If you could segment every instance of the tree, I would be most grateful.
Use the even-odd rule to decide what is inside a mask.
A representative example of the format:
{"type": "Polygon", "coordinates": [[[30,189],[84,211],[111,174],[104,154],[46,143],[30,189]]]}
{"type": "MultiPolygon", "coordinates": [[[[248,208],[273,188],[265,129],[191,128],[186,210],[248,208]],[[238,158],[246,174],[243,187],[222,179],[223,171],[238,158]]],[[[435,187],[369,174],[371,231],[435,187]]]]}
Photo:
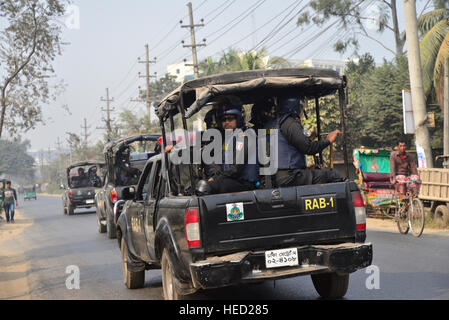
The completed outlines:
{"type": "Polygon", "coordinates": [[[231,49],[223,54],[216,62],[210,57],[200,63],[200,68],[202,76],[229,72],[261,69],[273,69],[285,67],[289,67],[290,66],[287,60],[279,57],[269,57],[265,48],[258,51],[251,51],[243,52],[235,49],[231,49]]]}
{"type": "Polygon", "coordinates": [[[27,152],[30,147],[30,143],[28,140],[22,141],[19,139],[12,141],[0,140],[0,173],[17,179],[19,183],[27,183],[32,184],[34,181],[34,158],[27,154],[27,152]]]}
{"type": "Polygon", "coordinates": [[[181,85],[180,83],[176,81],[176,76],[165,74],[165,76],[161,78],[154,82],[150,83],[150,97],[152,102],[158,103],[167,95],[173,91],[181,85]]]}
{"type": "MultiPolygon", "coordinates": [[[[61,28],[55,20],[63,16],[67,0],[1,0],[0,5],[0,17],[5,23],[0,33],[0,61],[2,78],[0,82],[0,138],[5,125],[12,134],[20,130],[28,130],[32,128],[38,123],[43,121],[40,104],[45,103],[54,98],[48,80],[54,73],[52,66],[55,57],[61,54],[61,28]]],[[[55,89],[61,89],[61,85],[55,85],[55,89]]]]}
{"type": "Polygon", "coordinates": [[[66,141],[68,144],[70,149],[70,153],[69,157],[70,157],[72,163],[81,161],[94,160],[100,160],[104,159],[103,154],[103,143],[99,142],[95,146],[91,147],[87,146],[84,142],[84,139],[80,136],[76,134],[71,132],[67,132],[68,137],[67,137],[66,141]]]}
{"type": "Polygon", "coordinates": [[[313,14],[308,9],[300,15],[297,22],[298,26],[308,25],[312,23],[320,26],[328,22],[330,18],[339,18],[343,36],[337,39],[334,44],[334,49],[339,52],[344,52],[350,47],[354,47],[357,51],[360,37],[365,37],[375,42],[393,54],[397,57],[403,54],[405,41],[403,34],[399,28],[397,6],[397,0],[375,0],[376,6],[370,6],[375,9],[374,12],[366,13],[367,5],[373,2],[357,0],[311,0],[309,6],[313,14]],[[376,27],[376,31],[382,33],[387,30],[393,33],[395,40],[395,46],[391,47],[387,44],[382,42],[375,37],[369,34],[366,25],[367,22],[376,27]]]}
{"type": "Polygon", "coordinates": [[[442,79],[444,72],[444,63],[449,57],[449,5],[448,1],[435,1],[435,9],[422,15],[418,20],[418,25],[420,36],[420,47],[421,61],[423,72],[423,79],[424,93],[427,97],[431,96],[432,89],[434,89],[441,108],[443,104],[443,83],[442,79]]]}
{"type": "Polygon", "coordinates": [[[145,122],[145,115],[144,111],[140,112],[143,116],[139,117],[139,112],[135,113],[128,109],[126,109],[121,112],[119,117],[120,121],[118,125],[120,132],[120,136],[131,136],[140,134],[145,133],[146,129],[145,122]]]}

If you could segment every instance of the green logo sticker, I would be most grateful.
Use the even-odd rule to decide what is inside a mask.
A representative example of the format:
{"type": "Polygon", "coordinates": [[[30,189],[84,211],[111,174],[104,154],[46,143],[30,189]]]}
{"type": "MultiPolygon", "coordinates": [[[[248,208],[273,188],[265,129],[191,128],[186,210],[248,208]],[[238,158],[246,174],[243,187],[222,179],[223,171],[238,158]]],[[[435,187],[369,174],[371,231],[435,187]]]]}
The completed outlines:
{"type": "Polygon", "coordinates": [[[227,204],[226,206],[227,216],[227,221],[230,222],[239,221],[244,220],[244,216],[243,203],[235,203],[231,204],[227,204]]]}

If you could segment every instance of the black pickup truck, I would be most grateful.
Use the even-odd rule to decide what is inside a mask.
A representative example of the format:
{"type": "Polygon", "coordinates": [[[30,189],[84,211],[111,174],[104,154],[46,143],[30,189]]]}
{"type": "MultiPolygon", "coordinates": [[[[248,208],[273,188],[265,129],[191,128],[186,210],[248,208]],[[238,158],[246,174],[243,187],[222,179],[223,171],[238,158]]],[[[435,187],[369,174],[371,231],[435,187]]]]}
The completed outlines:
{"type": "Polygon", "coordinates": [[[67,167],[67,187],[65,187],[62,196],[63,214],[73,215],[76,208],[90,208],[95,206],[95,194],[102,185],[103,179],[103,170],[105,163],[98,161],[86,161],[75,163],[67,167]]]}
{"type": "MultiPolygon", "coordinates": [[[[357,185],[350,181],[335,183],[278,188],[265,181],[259,188],[250,191],[202,196],[195,187],[201,165],[175,165],[172,159],[174,151],[155,156],[149,160],[136,187],[125,188],[123,195],[126,202],[117,224],[117,236],[122,255],[124,282],[129,289],[143,287],[146,269],[162,269],[163,294],[165,299],[177,299],[201,289],[206,289],[305,275],[311,275],[315,288],[320,295],[327,298],[338,298],[347,294],[349,274],[370,265],[372,261],[372,245],[366,242],[366,217],[364,203],[357,185]]],[[[319,97],[338,92],[341,111],[345,106],[345,79],[332,70],[312,69],[285,69],[241,72],[201,78],[186,83],[162,102],[157,109],[163,137],[165,137],[165,121],[169,119],[173,129],[173,117],[180,114],[185,129],[187,119],[204,106],[212,105],[218,95],[232,96],[234,100],[240,98],[242,104],[250,103],[248,97],[253,96],[270,98],[281,93],[301,92],[316,98],[316,108],[319,108],[319,97]]],[[[342,119],[342,131],[346,130],[342,119]]],[[[346,171],[348,162],[345,155],[346,171]]]]}
{"type": "Polygon", "coordinates": [[[149,135],[139,135],[118,139],[110,142],[106,144],[103,151],[106,165],[106,170],[105,183],[95,196],[95,203],[97,215],[97,222],[98,230],[101,234],[107,232],[108,238],[112,239],[116,237],[116,224],[117,218],[121,211],[124,202],[122,198],[122,192],[125,187],[129,186],[136,185],[141,174],[142,170],[149,158],[158,153],[160,146],[155,143],[161,135],[147,134],[149,135]],[[144,149],[148,150],[154,148],[153,152],[143,152],[144,149]],[[150,146],[150,142],[155,145],[150,146]]]}

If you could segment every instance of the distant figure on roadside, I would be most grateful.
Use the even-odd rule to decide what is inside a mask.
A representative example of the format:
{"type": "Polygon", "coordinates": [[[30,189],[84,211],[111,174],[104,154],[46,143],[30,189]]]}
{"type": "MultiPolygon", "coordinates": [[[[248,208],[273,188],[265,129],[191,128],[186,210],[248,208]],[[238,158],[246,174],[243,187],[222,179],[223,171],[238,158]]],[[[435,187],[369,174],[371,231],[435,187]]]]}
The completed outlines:
{"type": "Polygon", "coordinates": [[[18,206],[18,201],[17,194],[15,189],[11,188],[11,181],[7,181],[4,189],[3,190],[3,200],[2,206],[4,206],[7,223],[12,222],[10,223],[15,223],[14,218],[15,206],[18,206]]]}

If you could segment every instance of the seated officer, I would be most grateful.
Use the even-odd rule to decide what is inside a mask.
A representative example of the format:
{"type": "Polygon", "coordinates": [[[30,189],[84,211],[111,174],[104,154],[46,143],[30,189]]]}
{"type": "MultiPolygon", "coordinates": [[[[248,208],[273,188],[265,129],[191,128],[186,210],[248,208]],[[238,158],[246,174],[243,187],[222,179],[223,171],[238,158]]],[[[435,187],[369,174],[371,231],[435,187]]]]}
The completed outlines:
{"type": "Polygon", "coordinates": [[[89,167],[88,174],[90,182],[93,187],[101,187],[101,180],[99,176],[97,174],[97,168],[98,167],[94,166],[90,168],[89,167]]]}
{"type": "MultiPolygon", "coordinates": [[[[242,138],[245,130],[244,123],[244,119],[242,114],[243,110],[242,106],[227,104],[220,110],[219,115],[222,126],[224,130],[233,130],[232,136],[224,138],[222,158],[223,163],[221,172],[208,179],[208,186],[204,189],[206,193],[217,194],[217,193],[240,192],[255,189],[259,179],[258,168],[257,164],[250,164],[246,163],[248,158],[248,142],[242,142],[242,138]],[[237,164],[237,153],[244,152],[245,164],[237,164]],[[232,153],[232,164],[230,160],[232,153]]],[[[202,192],[201,187],[199,192],[202,192]]]]}
{"type": "MultiPolygon", "coordinates": [[[[219,130],[223,135],[223,131],[221,125],[221,124],[218,118],[218,110],[213,108],[206,113],[204,120],[206,124],[206,130],[214,129],[219,130]]],[[[222,165],[213,163],[214,164],[203,164],[203,179],[208,180],[214,176],[222,173],[222,165]]],[[[213,140],[205,144],[211,144],[213,140]]]]}
{"type": "Polygon", "coordinates": [[[266,129],[278,129],[278,170],[276,174],[275,180],[278,187],[282,187],[302,185],[317,184],[344,181],[334,170],[306,170],[307,164],[306,159],[306,155],[314,155],[321,152],[332,143],[335,141],[340,131],[336,130],[330,133],[325,140],[319,141],[312,141],[305,133],[300,121],[300,116],[302,112],[300,98],[296,97],[278,97],[278,116],[274,119],[266,124],[266,129]]]}

